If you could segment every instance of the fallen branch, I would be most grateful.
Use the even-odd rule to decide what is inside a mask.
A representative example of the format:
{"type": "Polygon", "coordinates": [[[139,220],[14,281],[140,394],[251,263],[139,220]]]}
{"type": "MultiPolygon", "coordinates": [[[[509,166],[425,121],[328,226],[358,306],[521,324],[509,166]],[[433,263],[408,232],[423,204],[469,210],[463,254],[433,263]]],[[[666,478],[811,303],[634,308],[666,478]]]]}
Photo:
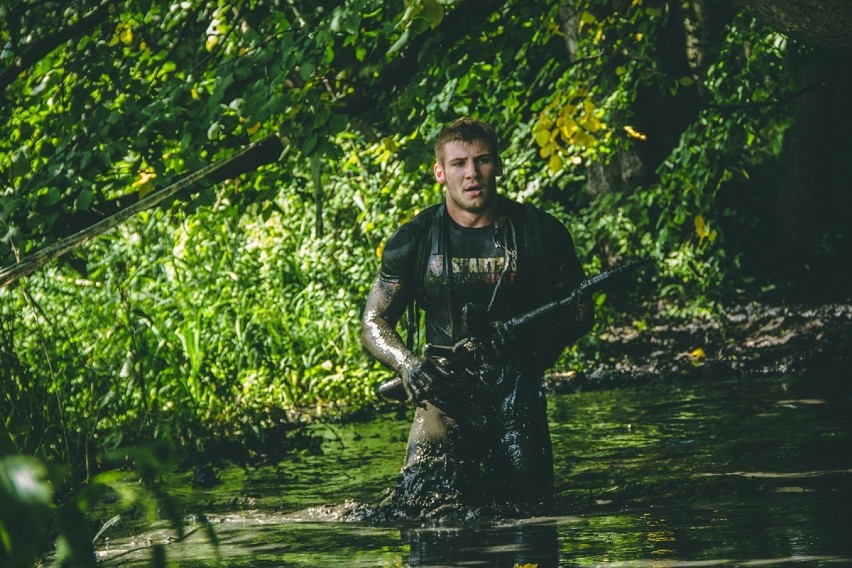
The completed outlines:
{"type": "Polygon", "coordinates": [[[153,193],[126,208],[19,261],[0,270],[0,288],[5,286],[37,270],[53,259],[63,255],[122,223],[138,213],[156,205],[180,191],[206,178],[208,182],[214,183],[223,179],[222,174],[227,171],[229,178],[249,170],[243,166],[240,172],[232,167],[238,160],[244,164],[249,161],[254,168],[277,159],[283,149],[283,145],[277,136],[273,135],[245,147],[227,158],[211,164],[184,177],[159,191],[153,193]]]}

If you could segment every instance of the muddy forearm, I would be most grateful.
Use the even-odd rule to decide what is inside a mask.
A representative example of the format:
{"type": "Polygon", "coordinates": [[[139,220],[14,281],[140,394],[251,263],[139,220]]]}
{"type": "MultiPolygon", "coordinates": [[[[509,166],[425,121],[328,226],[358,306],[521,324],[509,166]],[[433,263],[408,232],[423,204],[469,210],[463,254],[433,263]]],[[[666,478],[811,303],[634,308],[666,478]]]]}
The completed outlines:
{"type": "Polygon", "coordinates": [[[400,284],[386,282],[377,277],[368,296],[361,328],[361,341],[365,348],[380,362],[398,373],[402,373],[404,369],[410,368],[418,358],[413,352],[407,349],[402,339],[396,331],[396,325],[403,312],[408,305],[409,299],[403,288],[400,284]]]}

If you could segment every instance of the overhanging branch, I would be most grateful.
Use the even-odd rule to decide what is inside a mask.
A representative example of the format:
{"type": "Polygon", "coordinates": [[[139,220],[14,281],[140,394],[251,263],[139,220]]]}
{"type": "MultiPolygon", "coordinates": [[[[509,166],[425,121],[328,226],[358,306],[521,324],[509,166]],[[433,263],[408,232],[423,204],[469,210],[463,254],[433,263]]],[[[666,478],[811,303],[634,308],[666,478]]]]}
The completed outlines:
{"type": "Polygon", "coordinates": [[[198,182],[215,183],[241,174],[276,160],[283,150],[283,144],[277,136],[273,135],[243,148],[227,158],[211,164],[184,177],[163,189],[149,195],[130,206],[33,254],[14,264],[0,270],[0,288],[5,286],[39,269],[51,260],[59,257],[113,228],[140,212],[156,205],[168,198],[198,182]]]}

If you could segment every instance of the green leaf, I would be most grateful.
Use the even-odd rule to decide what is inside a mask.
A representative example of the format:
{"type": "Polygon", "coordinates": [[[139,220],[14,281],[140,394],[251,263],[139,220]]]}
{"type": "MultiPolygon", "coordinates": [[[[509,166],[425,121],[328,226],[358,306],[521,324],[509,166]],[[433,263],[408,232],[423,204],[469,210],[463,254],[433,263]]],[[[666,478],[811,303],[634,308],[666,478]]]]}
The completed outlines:
{"type": "Polygon", "coordinates": [[[317,136],[316,132],[310,132],[302,145],[302,155],[307,156],[311,155],[313,152],[317,142],[317,136]]]}
{"type": "Polygon", "coordinates": [[[77,211],[87,211],[91,204],[93,197],[93,191],[89,188],[83,188],[78,194],[75,200],[74,205],[74,209],[77,211]]]}
{"type": "Polygon", "coordinates": [[[407,43],[409,39],[410,33],[408,29],[405,29],[393,45],[388,49],[387,54],[386,52],[387,57],[393,57],[399,53],[404,47],[407,43]]]}
{"type": "Polygon", "coordinates": [[[55,204],[62,200],[62,195],[59,189],[55,187],[50,187],[47,192],[40,196],[40,204],[49,207],[55,204]]]}

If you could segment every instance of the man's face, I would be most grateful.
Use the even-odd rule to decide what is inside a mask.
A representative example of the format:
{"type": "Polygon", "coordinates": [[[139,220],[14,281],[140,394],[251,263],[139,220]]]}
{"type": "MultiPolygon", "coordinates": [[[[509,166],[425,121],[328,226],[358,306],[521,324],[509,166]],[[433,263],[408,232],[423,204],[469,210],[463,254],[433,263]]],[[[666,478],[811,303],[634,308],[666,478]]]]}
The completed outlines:
{"type": "Polygon", "coordinates": [[[444,147],[444,156],[443,161],[435,164],[433,170],[437,181],[445,186],[449,212],[453,218],[458,220],[458,216],[468,219],[477,217],[488,212],[495,203],[496,195],[496,178],[503,173],[499,158],[485,141],[475,141],[471,143],[457,142],[448,142],[444,147]]]}

